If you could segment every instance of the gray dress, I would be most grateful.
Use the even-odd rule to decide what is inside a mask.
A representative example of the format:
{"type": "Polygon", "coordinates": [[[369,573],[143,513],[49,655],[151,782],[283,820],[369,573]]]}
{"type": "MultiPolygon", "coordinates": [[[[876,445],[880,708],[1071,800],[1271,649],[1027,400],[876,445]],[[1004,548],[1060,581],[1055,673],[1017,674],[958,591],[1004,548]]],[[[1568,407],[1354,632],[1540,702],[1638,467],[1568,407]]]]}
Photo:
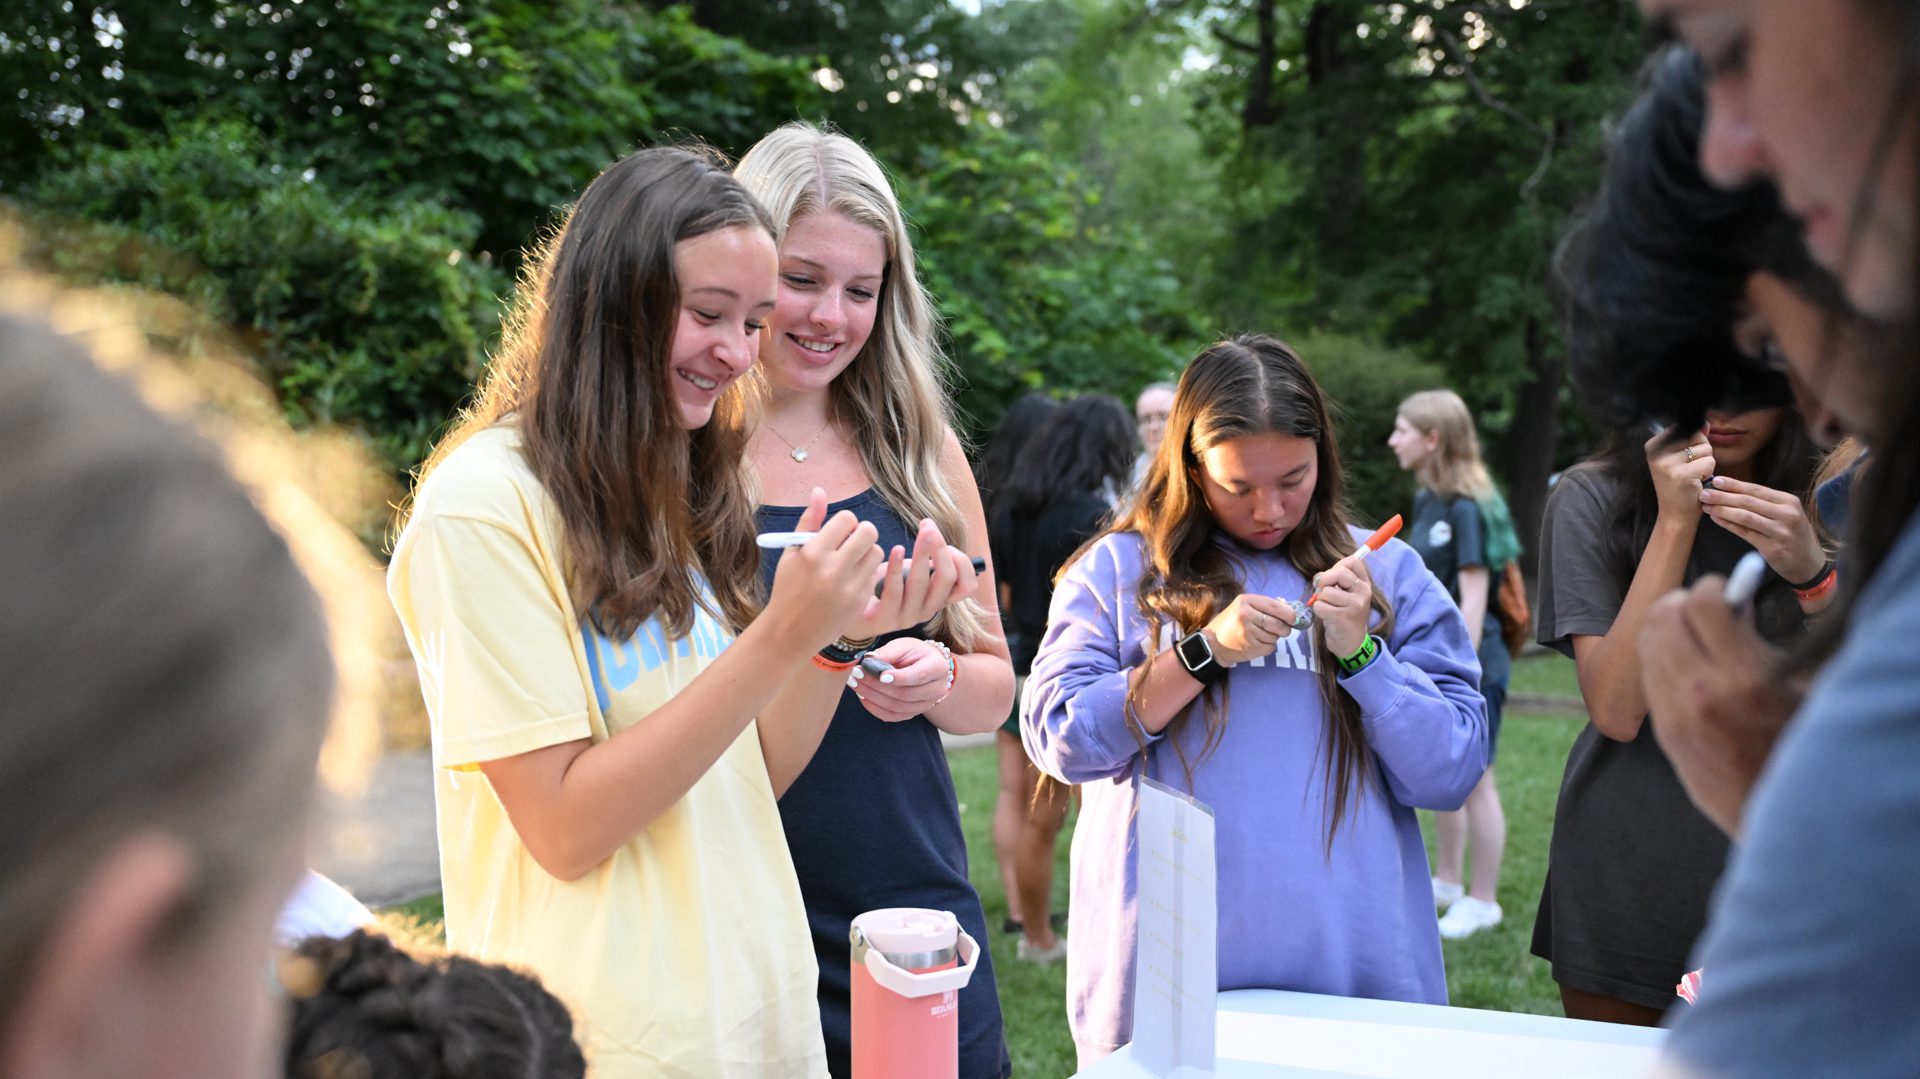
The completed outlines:
{"type": "MultiPolygon", "coordinates": [[[[1577,738],[1569,755],[1556,807],[1547,874],[1531,949],[1552,964],[1554,980],[1567,987],[1659,1009],[1669,1007],[1705,921],[1710,894],[1728,859],[1728,837],[1692,805],[1647,722],[1632,742],[1614,742],[1589,723],[1577,738]]],[[[1571,656],[1573,635],[1606,635],[1631,583],[1631,567],[1617,565],[1604,546],[1615,519],[1616,482],[1590,463],[1567,471],[1550,496],[1541,537],[1537,634],[1540,642],[1571,656]]],[[[1722,527],[1702,519],[1683,579],[1727,573],[1750,547],[1722,527]]],[[[1763,589],[1755,607],[1762,635],[1776,641],[1799,632],[1804,622],[1790,590],[1775,577],[1763,589]]]]}

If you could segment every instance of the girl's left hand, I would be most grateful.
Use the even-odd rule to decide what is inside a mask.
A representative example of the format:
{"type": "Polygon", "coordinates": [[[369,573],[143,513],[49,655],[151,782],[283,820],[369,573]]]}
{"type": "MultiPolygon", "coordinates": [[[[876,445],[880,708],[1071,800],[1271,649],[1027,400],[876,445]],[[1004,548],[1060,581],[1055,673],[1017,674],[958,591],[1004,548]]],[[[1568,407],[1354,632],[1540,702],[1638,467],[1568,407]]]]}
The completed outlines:
{"type": "Polygon", "coordinates": [[[1322,640],[1327,651],[1336,658],[1349,656],[1360,649],[1369,633],[1372,590],[1370,575],[1364,558],[1358,555],[1350,555],[1313,579],[1317,598],[1313,605],[1316,617],[1322,624],[1322,640]]]}
{"type": "Polygon", "coordinates": [[[1808,581],[1824,567],[1827,556],[1800,499],[1792,494],[1723,476],[1714,476],[1711,487],[1703,489],[1699,497],[1706,515],[1756,549],[1779,576],[1791,582],[1808,581]]]}
{"type": "Polygon", "coordinates": [[[893,665],[890,682],[882,681],[883,676],[868,673],[857,664],[849,676],[849,682],[864,706],[874,716],[888,722],[900,722],[924,713],[944,699],[951,686],[949,653],[938,642],[913,637],[903,637],[888,641],[869,654],[893,665]]]}

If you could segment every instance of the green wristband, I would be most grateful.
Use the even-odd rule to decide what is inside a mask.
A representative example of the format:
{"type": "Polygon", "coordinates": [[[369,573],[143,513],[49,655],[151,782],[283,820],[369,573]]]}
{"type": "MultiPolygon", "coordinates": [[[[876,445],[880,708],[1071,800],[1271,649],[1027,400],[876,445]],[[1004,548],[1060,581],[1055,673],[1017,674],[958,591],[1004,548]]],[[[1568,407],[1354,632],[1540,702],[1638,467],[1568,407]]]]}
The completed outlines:
{"type": "Polygon", "coordinates": [[[1363,669],[1379,654],[1380,646],[1377,637],[1369,635],[1353,653],[1337,660],[1342,672],[1351,675],[1363,669]]]}

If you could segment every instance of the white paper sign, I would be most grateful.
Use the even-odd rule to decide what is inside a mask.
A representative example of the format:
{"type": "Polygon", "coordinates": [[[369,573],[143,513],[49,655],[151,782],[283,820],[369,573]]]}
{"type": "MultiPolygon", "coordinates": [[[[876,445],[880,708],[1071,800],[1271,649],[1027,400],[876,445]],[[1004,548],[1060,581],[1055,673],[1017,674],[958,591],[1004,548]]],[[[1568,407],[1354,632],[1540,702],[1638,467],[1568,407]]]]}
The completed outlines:
{"type": "Polygon", "coordinates": [[[1214,819],[1211,809],[1183,793],[1143,776],[1139,781],[1139,805],[1136,817],[1138,861],[1137,888],[1137,949],[1131,1056],[1134,1063],[1162,1079],[1195,1079],[1214,1075],[1217,996],[1217,918],[1214,819]]]}

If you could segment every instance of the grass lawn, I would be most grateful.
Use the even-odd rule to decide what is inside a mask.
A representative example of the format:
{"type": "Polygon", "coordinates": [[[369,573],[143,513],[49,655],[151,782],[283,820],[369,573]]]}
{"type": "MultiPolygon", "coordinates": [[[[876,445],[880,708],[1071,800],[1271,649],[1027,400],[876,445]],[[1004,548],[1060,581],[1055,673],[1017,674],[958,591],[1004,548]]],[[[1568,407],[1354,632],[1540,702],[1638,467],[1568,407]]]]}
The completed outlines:
{"type": "MultiPolygon", "coordinates": [[[[1500,927],[1445,946],[1451,1001],[1458,1006],[1560,1015],[1559,997],[1546,965],[1527,951],[1544,873],[1554,804],[1567,751],[1585,721],[1576,715],[1507,715],[1499,746],[1498,780],[1510,828],[1499,898],[1507,918],[1500,927]]],[[[1015,1075],[1054,1079],[1072,1074],[1076,1062],[1064,1012],[1064,964],[1038,966],[1016,960],[1014,938],[997,931],[1008,910],[993,855],[989,829],[997,781],[993,747],[955,752],[950,758],[970,855],[971,875],[984,903],[1015,1075]]],[[[1572,663],[1557,654],[1516,663],[1514,693],[1572,694],[1572,663]]],[[[437,935],[441,909],[437,894],[394,909],[388,915],[429,936],[437,935]]],[[[1070,822],[1057,850],[1056,905],[1065,907],[1070,822]]]]}
{"type": "Polygon", "coordinates": [[[1509,686],[1509,697],[1527,695],[1549,696],[1566,698],[1578,703],[1580,695],[1573,661],[1557,652],[1550,651],[1543,654],[1534,655],[1515,663],[1509,686]]]}

